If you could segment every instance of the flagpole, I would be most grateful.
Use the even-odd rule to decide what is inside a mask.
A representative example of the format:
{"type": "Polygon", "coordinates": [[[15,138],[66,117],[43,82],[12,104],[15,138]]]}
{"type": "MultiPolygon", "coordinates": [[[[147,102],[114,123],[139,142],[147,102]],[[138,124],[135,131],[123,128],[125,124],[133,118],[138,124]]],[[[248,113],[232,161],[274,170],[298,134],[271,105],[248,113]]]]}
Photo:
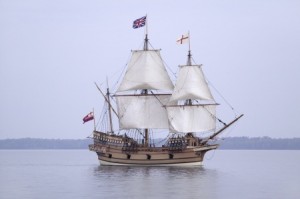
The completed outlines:
{"type": "Polygon", "coordinates": [[[147,20],[148,17],[146,13],[146,28],[145,26],[146,31],[146,35],[148,35],[148,18],[147,20]]]}
{"type": "Polygon", "coordinates": [[[95,120],[94,107],[93,109],[93,113],[94,125],[94,131],[96,131],[96,125],[95,120]]]}
{"type": "Polygon", "coordinates": [[[145,39],[144,46],[144,50],[148,50],[148,22],[146,21],[148,21],[147,17],[147,13],[146,15],[145,18],[146,16],[145,23],[145,39]]]}
{"type": "Polygon", "coordinates": [[[188,35],[189,47],[189,53],[191,51],[190,44],[190,39],[191,41],[190,36],[190,31],[188,31],[188,35]]]}
{"type": "Polygon", "coordinates": [[[188,39],[189,45],[188,56],[187,65],[192,65],[191,58],[192,55],[191,54],[190,41],[190,31],[188,31],[188,39]]]}

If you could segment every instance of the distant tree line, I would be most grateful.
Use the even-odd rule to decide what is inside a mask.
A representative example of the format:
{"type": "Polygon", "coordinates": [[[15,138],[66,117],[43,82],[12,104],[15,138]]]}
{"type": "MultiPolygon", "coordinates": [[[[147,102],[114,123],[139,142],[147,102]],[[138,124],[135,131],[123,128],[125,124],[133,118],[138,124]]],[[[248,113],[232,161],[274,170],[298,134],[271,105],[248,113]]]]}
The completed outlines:
{"type": "MultiPolygon", "coordinates": [[[[216,141],[220,144],[220,149],[246,150],[300,150],[300,138],[282,138],[278,139],[267,137],[258,137],[254,138],[244,137],[229,137],[225,138],[222,138],[216,141]]],[[[0,149],[88,149],[88,145],[93,143],[93,139],[48,139],[26,138],[22,138],[20,139],[6,139],[0,140],[0,149]]],[[[158,139],[158,141],[162,139],[158,139]]]]}
{"type": "Polygon", "coordinates": [[[226,138],[223,138],[217,141],[220,145],[220,149],[234,149],[239,150],[237,149],[246,150],[300,150],[300,138],[280,138],[260,137],[256,137],[252,138],[246,137],[230,137],[226,138]]]}
{"type": "Polygon", "coordinates": [[[47,139],[27,138],[22,138],[20,139],[8,139],[0,140],[0,149],[87,149],[88,145],[92,143],[92,139],[76,139],[78,140],[72,139],[47,139]]]}

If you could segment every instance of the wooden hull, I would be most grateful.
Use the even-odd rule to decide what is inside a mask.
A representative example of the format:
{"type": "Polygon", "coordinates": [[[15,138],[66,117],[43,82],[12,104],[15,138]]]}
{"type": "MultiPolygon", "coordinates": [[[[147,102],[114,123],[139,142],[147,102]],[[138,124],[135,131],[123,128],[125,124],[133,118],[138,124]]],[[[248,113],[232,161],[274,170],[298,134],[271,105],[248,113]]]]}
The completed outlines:
{"type": "Polygon", "coordinates": [[[197,162],[181,163],[176,163],[160,164],[162,163],[158,164],[152,164],[151,162],[147,164],[137,164],[129,163],[131,164],[125,163],[120,163],[108,162],[103,160],[99,160],[100,165],[107,166],[156,166],[161,167],[166,166],[170,167],[175,166],[185,167],[185,166],[189,167],[190,166],[202,166],[202,162],[197,162]]]}
{"type": "MultiPolygon", "coordinates": [[[[198,166],[202,165],[202,163],[205,153],[210,150],[218,148],[215,144],[214,146],[199,148],[188,149],[184,151],[177,152],[166,150],[162,152],[156,151],[139,151],[134,153],[130,153],[113,149],[106,150],[106,152],[104,153],[100,151],[96,151],[99,161],[101,165],[118,165],[147,166],[198,166]]],[[[105,149],[102,146],[101,150],[105,149]]]]}
{"type": "Polygon", "coordinates": [[[132,147],[124,147],[124,139],[118,136],[107,136],[102,133],[96,134],[95,143],[89,146],[90,150],[96,152],[101,165],[121,165],[144,166],[201,166],[205,153],[210,150],[216,149],[219,146],[217,145],[188,146],[184,148],[156,147],[146,147],[140,146],[132,147]],[[107,137],[98,137],[103,135],[107,137]]]}

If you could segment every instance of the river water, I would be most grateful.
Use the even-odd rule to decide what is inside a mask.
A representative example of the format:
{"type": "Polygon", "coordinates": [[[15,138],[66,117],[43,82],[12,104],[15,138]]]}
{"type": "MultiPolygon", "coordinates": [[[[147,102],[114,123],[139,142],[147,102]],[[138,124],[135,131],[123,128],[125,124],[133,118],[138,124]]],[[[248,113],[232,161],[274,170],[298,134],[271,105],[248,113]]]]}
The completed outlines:
{"type": "Polygon", "coordinates": [[[229,199],[239,198],[244,199],[300,199],[300,151],[273,151],[222,150],[218,150],[207,153],[202,167],[133,167],[111,166],[99,166],[96,154],[87,150],[0,150],[0,199],[56,199],[61,198],[68,199],[87,198],[91,199],[110,198],[161,198],[184,199],[191,198],[212,199],[216,198],[229,199]]]}

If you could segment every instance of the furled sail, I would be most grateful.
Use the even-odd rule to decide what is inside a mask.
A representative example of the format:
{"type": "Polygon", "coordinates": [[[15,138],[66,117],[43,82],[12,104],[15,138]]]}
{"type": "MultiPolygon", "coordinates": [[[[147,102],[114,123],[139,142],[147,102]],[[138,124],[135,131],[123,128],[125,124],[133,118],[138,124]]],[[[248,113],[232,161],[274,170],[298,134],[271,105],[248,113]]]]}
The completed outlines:
{"type": "Polygon", "coordinates": [[[117,91],[118,92],[124,91],[144,89],[163,90],[172,91],[174,86],[171,81],[163,63],[159,50],[137,50],[132,52],[132,56],[125,74],[121,83],[117,91]]]}
{"type": "Polygon", "coordinates": [[[169,101],[170,95],[164,94],[166,95],[119,95],[115,96],[117,101],[119,117],[119,125],[121,129],[145,128],[164,129],[168,129],[168,120],[166,108],[163,106],[169,101]]]}
{"type": "Polygon", "coordinates": [[[174,101],[191,99],[208,100],[213,100],[213,97],[209,89],[200,65],[182,65],[184,66],[180,66],[180,68],[178,76],[174,90],[171,97],[170,102],[174,102],[174,101]]]}
{"type": "Polygon", "coordinates": [[[173,132],[181,132],[185,133],[192,132],[197,132],[210,131],[215,129],[216,123],[215,115],[216,113],[216,105],[196,105],[182,106],[179,105],[175,106],[167,106],[167,109],[170,126],[170,131],[173,132]]]}

